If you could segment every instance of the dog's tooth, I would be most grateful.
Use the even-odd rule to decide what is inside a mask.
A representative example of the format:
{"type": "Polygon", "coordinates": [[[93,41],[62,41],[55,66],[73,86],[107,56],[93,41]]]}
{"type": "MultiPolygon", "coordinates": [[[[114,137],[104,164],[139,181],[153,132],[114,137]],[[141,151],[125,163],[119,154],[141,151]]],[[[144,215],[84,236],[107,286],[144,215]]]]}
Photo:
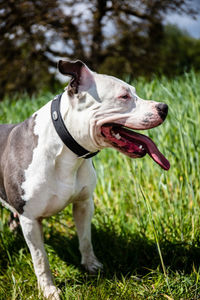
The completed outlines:
{"type": "Polygon", "coordinates": [[[121,139],[121,137],[119,133],[116,133],[112,130],[111,132],[112,136],[119,140],[121,139]]]}
{"type": "Polygon", "coordinates": [[[144,150],[142,145],[139,145],[139,149],[140,149],[144,150]]]}
{"type": "Polygon", "coordinates": [[[115,134],[113,134],[116,139],[119,140],[121,139],[121,137],[119,133],[115,134]]]}

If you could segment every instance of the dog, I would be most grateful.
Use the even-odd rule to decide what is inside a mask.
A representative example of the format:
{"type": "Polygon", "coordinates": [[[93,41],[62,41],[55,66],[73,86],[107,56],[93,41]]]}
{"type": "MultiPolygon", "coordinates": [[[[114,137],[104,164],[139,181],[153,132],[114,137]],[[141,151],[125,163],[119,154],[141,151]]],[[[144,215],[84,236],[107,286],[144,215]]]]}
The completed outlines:
{"type": "Polygon", "coordinates": [[[91,158],[104,148],[111,147],[132,158],[139,158],[148,155],[165,170],[169,169],[170,165],[167,159],[161,154],[153,141],[148,137],[133,131],[153,128],[163,123],[168,113],[168,107],[165,103],[143,100],[137,95],[134,87],[114,77],[93,72],[81,61],[66,61],[60,60],[58,64],[59,71],[66,76],[71,76],[71,80],[63,93],[49,102],[22,123],[16,124],[0,124],[0,192],[1,202],[13,212],[18,214],[23,234],[30,251],[39,287],[42,291],[45,298],[59,300],[59,291],[54,284],[44,246],[42,234],[42,219],[54,215],[72,202],[73,208],[73,215],[77,231],[81,256],[81,262],[87,271],[94,273],[103,267],[94,254],[91,238],[91,220],[94,209],[92,196],[96,183],[96,177],[91,158]]]}

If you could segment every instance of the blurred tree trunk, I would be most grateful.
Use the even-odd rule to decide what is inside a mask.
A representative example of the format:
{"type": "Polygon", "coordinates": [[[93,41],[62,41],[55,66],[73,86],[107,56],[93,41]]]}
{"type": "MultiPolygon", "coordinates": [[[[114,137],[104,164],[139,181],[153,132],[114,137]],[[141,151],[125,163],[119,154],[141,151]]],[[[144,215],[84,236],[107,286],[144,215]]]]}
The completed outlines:
{"type": "Polygon", "coordinates": [[[101,64],[102,60],[101,56],[104,38],[102,30],[102,21],[107,11],[106,4],[107,6],[107,0],[97,0],[96,2],[96,6],[94,6],[93,13],[92,35],[91,51],[90,62],[90,63],[94,69],[95,67],[95,69],[101,64]]]}

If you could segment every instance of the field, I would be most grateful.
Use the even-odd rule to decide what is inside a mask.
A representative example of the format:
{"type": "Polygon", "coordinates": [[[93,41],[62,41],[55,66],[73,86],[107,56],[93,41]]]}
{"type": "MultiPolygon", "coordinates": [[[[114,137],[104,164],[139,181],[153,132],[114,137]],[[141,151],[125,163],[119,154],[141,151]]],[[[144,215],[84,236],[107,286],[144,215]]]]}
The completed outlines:
{"type": "MultiPolygon", "coordinates": [[[[97,171],[98,181],[94,196],[95,206],[95,213],[92,227],[94,248],[97,256],[104,265],[104,272],[95,276],[88,275],[80,268],[80,257],[77,238],[72,217],[71,207],[67,207],[64,211],[44,221],[44,227],[45,245],[56,284],[62,291],[62,299],[94,299],[98,300],[109,299],[200,299],[200,186],[200,149],[200,75],[193,72],[169,81],[165,77],[146,82],[142,79],[132,83],[136,88],[138,95],[145,99],[152,99],[165,102],[169,105],[169,113],[167,119],[161,126],[146,132],[156,143],[161,151],[170,161],[171,167],[168,172],[164,171],[147,156],[141,159],[132,160],[111,149],[104,150],[93,159],[97,171]]],[[[35,299],[44,299],[38,295],[36,278],[34,273],[30,255],[20,230],[14,234],[8,229],[7,222],[9,214],[7,210],[2,208],[0,222],[0,299],[35,299]]],[[[53,97],[49,93],[39,97],[30,99],[25,95],[18,101],[8,99],[0,104],[0,122],[18,122],[23,120],[53,97]]]]}

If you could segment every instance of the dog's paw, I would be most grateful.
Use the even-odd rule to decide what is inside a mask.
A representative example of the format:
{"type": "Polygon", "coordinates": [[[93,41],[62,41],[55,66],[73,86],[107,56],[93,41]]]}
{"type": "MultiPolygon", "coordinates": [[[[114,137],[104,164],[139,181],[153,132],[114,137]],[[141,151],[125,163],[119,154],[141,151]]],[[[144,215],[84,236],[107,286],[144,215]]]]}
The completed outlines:
{"type": "Polygon", "coordinates": [[[50,300],[60,300],[60,296],[58,295],[62,292],[59,289],[52,285],[50,286],[46,286],[43,288],[42,289],[43,297],[44,295],[45,299],[50,300]]]}
{"type": "Polygon", "coordinates": [[[102,271],[103,269],[103,264],[99,262],[97,258],[94,256],[87,258],[87,260],[83,262],[82,261],[82,265],[85,269],[87,271],[91,274],[95,274],[99,272],[97,271],[102,271]]]}

